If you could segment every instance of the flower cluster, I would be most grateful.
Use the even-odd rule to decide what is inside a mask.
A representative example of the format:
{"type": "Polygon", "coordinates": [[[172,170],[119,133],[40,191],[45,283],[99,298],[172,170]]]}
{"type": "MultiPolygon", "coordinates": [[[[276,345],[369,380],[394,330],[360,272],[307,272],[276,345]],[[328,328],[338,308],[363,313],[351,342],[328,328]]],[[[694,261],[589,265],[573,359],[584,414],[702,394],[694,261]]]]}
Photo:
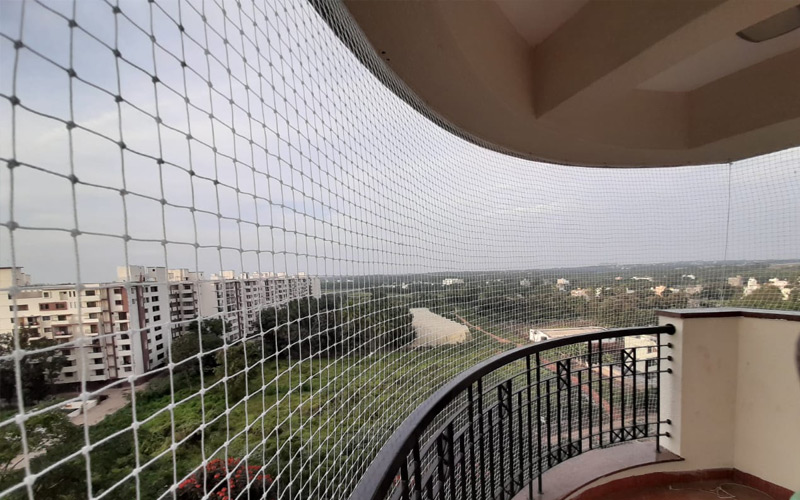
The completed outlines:
{"type": "Polygon", "coordinates": [[[179,484],[177,492],[178,500],[200,500],[207,492],[209,498],[217,500],[230,500],[242,496],[242,498],[274,498],[275,493],[269,489],[274,479],[268,474],[263,473],[262,467],[254,465],[247,466],[236,458],[229,458],[225,461],[221,459],[215,459],[208,462],[205,467],[197,470],[188,478],[179,484]],[[269,496],[265,497],[266,492],[269,496]]]}

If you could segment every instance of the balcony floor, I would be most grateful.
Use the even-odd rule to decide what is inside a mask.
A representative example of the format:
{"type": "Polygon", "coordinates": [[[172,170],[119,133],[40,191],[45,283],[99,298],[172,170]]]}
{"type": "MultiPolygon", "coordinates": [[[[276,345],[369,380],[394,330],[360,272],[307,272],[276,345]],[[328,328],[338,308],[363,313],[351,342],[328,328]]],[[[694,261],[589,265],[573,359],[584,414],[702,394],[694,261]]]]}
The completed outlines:
{"type": "Polygon", "coordinates": [[[716,499],[757,500],[768,500],[773,498],[765,493],[740,484],[723,481],[698,481],[693,482],[676,483],[671,485],[632,489],[620,491],[614,494],[615,500],[711,500],[716,499]]]}

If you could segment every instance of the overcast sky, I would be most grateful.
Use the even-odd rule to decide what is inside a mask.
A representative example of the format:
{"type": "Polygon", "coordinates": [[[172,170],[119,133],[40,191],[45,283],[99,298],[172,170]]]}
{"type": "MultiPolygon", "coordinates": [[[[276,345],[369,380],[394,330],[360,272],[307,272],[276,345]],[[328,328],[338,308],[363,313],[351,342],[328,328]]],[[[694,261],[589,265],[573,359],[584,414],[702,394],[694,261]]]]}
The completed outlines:
{"type": "Polygon", "coordinates": [[[120,16],[100,0],[27,2],[23,16],[20,2],[3,1],[0,10],[0,159],[16,158],[21,167],[0,169],[0,222],[18,224],[12,239],[6,225],[0,227],[0,265],[22,265],[37,283],[111,281],[117,265],[163,265],[203,270],[304,271],[322,275],[504,269],[696,260],[800,258],[800,149],[791,150],[726,166],[620,170],[556,166],[506,157],[453,137],[413,111],[371,76],[304,2],[287,3],[287,10],[254,12],[248,2],[225,2],[226,17],[213,2],[205,2],[208,25],[203,24],[201,2],[122,2],[120,16]],[[12,118],[11,95],[22,102],[12,118]],[[25,47],[16,52],[12,41],[20,39],[25,47]],[[68,28],[73,9],[78,28],[68,28]]]}

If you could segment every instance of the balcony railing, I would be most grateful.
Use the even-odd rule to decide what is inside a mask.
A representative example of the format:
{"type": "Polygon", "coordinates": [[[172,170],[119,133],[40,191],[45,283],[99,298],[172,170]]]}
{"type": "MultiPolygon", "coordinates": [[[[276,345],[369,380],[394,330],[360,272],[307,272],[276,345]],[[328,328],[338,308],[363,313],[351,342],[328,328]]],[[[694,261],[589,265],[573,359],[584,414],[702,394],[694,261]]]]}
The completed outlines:
{"type": "Polygon", "coordinates": [[[626,441],[654,438],[654,446],[659,450],[659,437],[669,435],[662,427],[670,422],[661,415],[660,392],[662,374],[672,372],[661,367],[662,355],[662,335],[675,333],[673,325],[619,329],[559,338],[521,347],[502,353],[467,370],[431,396],[407,418],[381,450],[352,494],[350,500],[417,499],[509,499],[529,485],[529,497],[533,494],[533,481],[542,492],[542,473],[562,462],[589,450],[610,447],[626,441]],[[656,339],[657,355],[642,360],[649,347],[632,342],[627,348],[625,338],[650,334],[656,339]]]}

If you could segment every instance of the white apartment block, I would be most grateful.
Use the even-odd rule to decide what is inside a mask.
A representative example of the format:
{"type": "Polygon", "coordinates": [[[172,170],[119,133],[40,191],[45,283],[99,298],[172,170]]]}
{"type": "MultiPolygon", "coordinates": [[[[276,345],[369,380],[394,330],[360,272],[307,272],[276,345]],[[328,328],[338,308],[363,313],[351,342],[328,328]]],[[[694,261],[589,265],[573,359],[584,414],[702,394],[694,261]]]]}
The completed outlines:
{"type": "Polygon", "coordinates": [[[54,340],[63,345],[62,352],[68,362],[57,383],[75,383],[81,381],[85,372],[87,382],[100,382],[144,373],[146,367],[142,359],[142,345],[135,341],[129,329],[131,319],[127,291],[122,285],[106,284],[83,284],[79,290],[74,284],[50,285],[31,285],[30,277],[19,268],[0,268],[0,335],[13,335],[15,323],[30,332],[32,340],[43,338],[54,340]]]}
{"type": "Polygon", "coordinates": [[[243,273],[237,276],[233,271],[224,271],[218,275],[211,275],[211,281],[216,292],[217,309],[231,326],[230,336],[236,338],[260,331],[259,321],[261,311],[267,308],[282,305],[291,301],[307,297],[321,298],[321,281],[302,272],[295,275],[287,275],[283,273],[243,273]]]}
{"type": "Polygon", "coordinates": [[[185,269],[167,269],[163,267],[126,266],[117,268],[117,283],[95,284],[82,284],[79,291],[75,284],[49,285],[31,285],[30,277],[19,268],[0,268],[0,335],[13,333],[15,323],[31,331],[32,339],[43,338],[53,339],[65,345],[62,351],[68,362],[58,383],[80,383],[83,373],[87,374],[86,382],[99,382],[143,374],[168,362],[168,348],[172,339],[187,332],[192,322],[198,318],[222,318],[230,327],[225,336],[232,340],[259,331],[259,318],[262,310],[305,297],[321,297],[321,281],[302,272],[292,276],[281,273],[245,273],[237,275],[232,271],[225,271],[205,281],[202,273],[191,272],[185,269]]]}
{"type": "Polygon", "coordinates": [[[143,344],[144,353],[143,357],[145,372],[165,364],[168,360],[168,346],[172,336],[172,331],[170,303],[170,287],[167,270],[163,267],[129,266],[117,268],[117,280],[125,283],[125,287],[128,291],[129,308],[131,315],[131,327],[133,336],[143,344]]]}

